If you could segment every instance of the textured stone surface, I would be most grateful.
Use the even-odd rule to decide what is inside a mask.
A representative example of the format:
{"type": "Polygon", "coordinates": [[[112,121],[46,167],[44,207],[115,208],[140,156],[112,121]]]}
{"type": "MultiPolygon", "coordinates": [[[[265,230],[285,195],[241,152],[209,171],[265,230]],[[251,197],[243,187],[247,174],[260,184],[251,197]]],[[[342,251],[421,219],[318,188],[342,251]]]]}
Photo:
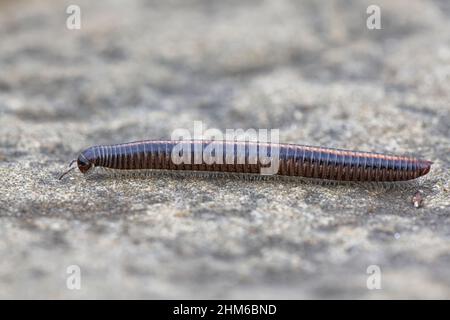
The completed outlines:
{"type": "Polygon", "coordinates": [[[446,1],[376,1],[382,9],[382,31],[366,29],[366,6],[374,1],[177,1],[58,1],[0,1],[0,298],[446,298],[450,298],[450,202],[449,198],[450,102],[450,8],[446,1]],[[222,180],[192,178],[106,179],[86,180],[79,172],[60,182],[55,178],[81,149],[94,144],[123,142],[148,138],[168,138],[174,128],[192,128],[193,120],[201,120],[211,128],[279,128],[282,141],[287,142],[416,155],[435,161],[431,173],[423,181],[393,190],[353,186],[324,186],[293,182],[222,180]],[[65,26],[67,4],[79,3],[82,11],[82,30],[68,31],[65,26]],[[82,273],[82,290],[74,291],[66,289],[66,267],[78,264],[82,273]],[[382,272],[382,290],[367,290],[367,266],[378,265],[382,272]],[[410,200],[417,189],[423,190],[424,206],[416,210],[410,200]]]}

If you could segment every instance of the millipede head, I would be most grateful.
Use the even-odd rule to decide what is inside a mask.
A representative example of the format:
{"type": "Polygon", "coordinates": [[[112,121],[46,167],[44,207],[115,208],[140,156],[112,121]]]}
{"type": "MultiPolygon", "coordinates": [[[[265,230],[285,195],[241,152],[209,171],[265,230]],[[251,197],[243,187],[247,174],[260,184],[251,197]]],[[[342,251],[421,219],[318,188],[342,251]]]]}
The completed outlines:
{"type": "Polygon", "coordinates": [[[81,153],[78,158],[77,161],[77,165],[79,169],[82,173],[85,173],[89,171],[93,166],[93,165],[86,157],[83,153],[81,153]]]}
{"type": "Polygon", "coordinates": [[[76,163],[78,168],[83,174],[87,173],[90,169],[94,167],[93,163],[90,162],[83,153],[81,153],[78,158],[71,161],[69,165],[69,169],[63,173],[58,177],[60,181],[63,177],[76,168],[73,164],[76,163]]]}

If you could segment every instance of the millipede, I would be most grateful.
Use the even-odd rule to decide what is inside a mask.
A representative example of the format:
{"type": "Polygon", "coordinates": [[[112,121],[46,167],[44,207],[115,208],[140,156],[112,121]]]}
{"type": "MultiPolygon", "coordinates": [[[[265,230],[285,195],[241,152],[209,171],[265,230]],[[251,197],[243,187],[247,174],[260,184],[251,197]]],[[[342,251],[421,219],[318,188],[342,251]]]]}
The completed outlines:
{"type": "Polygon", "coordinates": [[[203,172],[251,175],[260,175],[268,166],[267,162],[261,160],[269,158],[274,161],[276,155],[277,167],[273,175],[321,179],[331,181],[388,182],[412,180],[425,175],[430,171],[432,162],[412,157],[385,154],[292,144],[280,144],[244,141],[227,141],[183,140],[179,141],[167,140],[147,140],[120,144],[92,146],[81,152],[79,156],[69,164],[69,169],[60,175],[60,179],[77,167],[84,174],[92,172],[94,168],[104,168],[118,173],[127,173],[139,171],[186,172],[203,172]],[[205,150],[214,142],[216,147],[221,147],[226,151],[218,153],[217,148],[213,148],[208,159],[205,150]],[[180,162],[180,156],[187,156],[188,161],[180,162]],[[178,150],[188,150],[185,155],[178,150]]]}

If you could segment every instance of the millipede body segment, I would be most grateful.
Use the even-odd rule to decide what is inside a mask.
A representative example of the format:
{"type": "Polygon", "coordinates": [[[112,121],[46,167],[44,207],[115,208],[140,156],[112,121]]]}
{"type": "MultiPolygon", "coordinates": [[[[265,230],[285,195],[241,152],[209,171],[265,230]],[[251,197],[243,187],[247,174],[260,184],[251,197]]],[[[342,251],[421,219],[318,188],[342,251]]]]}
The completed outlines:
{"type": "Polygon", "coordinates": [[[295,176],[340,181],[374,181],[378,182],[411,180],[427,174],[430,170],[432,162],[409,157],[374,153],[290,144],[275,144],[256,142],[222,141],[207,141],[203,140],[179,141],[148,140],[143,141],[112,145],[102,145],[90,147],[82,152],[76,161],[79,169],[82,173],[86,173],[95,167],[100,167],[121,170],[170,170],[193,171],[222,172],[248,174],[260,174],[264,169],[276,163],[276,170],[272,173],[283,176],[295,176]]]}

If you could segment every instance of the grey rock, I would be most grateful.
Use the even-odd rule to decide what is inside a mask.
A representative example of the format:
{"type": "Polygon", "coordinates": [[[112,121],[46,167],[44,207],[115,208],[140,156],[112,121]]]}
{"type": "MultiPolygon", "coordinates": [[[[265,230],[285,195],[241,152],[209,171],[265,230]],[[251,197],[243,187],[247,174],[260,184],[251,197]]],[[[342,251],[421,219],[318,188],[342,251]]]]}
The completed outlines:
{"type": "Polygon", "coordinates": [[[65,3],[13,1],[0,1],[0,243],[0,298],[450,298],[450,172],[450,11],[445,1],[377,1],[381,8],[382,30],[367,30],[366,23],[368,1],[133,1],[79,1],[83,22],[79,31],[66,29],[65,3]],[[417,155],[435,162],[429,175],[419,181],[392,189],[375,186],[321,185],[292,181],[248,181],[225,179],[159,177],[112,179],[87,179],[78,172],[59,182],[56,178],[76,154],[90,145],[169,137],[174,128],[191,128],[197,119],[214,128],[277,128],[284,142],[417,155]],[[75,264],[81,268],[81,290],[67,289],[67,267],[75,264]],[[367,268],[374,264],[381,269],[381,290],[367,289],[367,268]],[[422,207],[416,209],[410,199],[420,188],[424,198],[422,207]]]}

